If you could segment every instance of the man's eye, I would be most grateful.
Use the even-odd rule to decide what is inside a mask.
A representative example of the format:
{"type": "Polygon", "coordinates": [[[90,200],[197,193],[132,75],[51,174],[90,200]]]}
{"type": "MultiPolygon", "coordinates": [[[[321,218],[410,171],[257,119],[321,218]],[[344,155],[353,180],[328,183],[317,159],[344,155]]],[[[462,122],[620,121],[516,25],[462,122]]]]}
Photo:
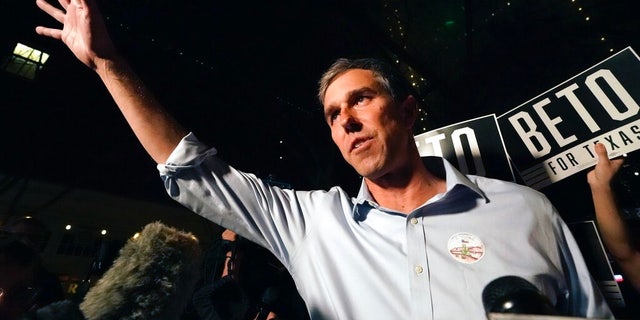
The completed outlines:
{"type": "Polygon", "coordinates": [[[339,112],[335,111],[333,112],[329,115],[329,119],[331,123],[332,122],[336,120],[339,114],[339,112]]]}
{"type": "Polygon", "coordinates": [[[360,104],[362,104],[371,99],[367,96],[360,96],[356,98],[355,103],[359,105],[360,104]]]}

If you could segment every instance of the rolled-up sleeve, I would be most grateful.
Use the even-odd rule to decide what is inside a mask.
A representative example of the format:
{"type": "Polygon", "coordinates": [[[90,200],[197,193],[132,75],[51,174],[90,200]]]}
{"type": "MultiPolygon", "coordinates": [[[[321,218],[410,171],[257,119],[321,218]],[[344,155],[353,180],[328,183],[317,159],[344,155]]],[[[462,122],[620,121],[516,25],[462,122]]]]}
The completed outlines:
{"type": "Polygon", "coordinates": [[[228,165],[217,157],[217,151],[200,142],[192,132],[183,138],[164,164],[158,164],[158,170],[168,194],[175,200],[199,215],[223,227],[231,229],[239,235],[263,246],[282,258],[287,259],[288,253],[304,237],[305,227],[305,218],[299,205],[296,191],[286,190],[271,186],[252,174],[240,171],[228,165]]]}
{"type": "Polygon", "coordinates": [[[179,189],[177,187],[175,177],[181,172],[179,171],[189,170],[200,165],[206,158],[216,155],[218,151],[214,148],[209,148],[198,140],[194,133],[190,133],[184,137],[169,156],[165,164],[158,164],[157,168],[164,183],[165,188],[171,197],[178,196],[179,189]]]}

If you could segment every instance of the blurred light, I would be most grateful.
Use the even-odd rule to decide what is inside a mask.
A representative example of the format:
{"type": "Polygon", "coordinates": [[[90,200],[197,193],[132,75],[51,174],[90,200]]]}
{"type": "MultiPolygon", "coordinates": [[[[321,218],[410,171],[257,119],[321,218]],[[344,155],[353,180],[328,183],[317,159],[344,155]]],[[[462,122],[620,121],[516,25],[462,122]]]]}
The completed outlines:
{"type": "Polygon", "coordinates": [[[615,281],[619,283],[624,281],[624,280],[622,276],[623,275],[615,274],[614,273],[614,277],[615,281]]]}
{"type": "Polygon", "coordinates": [[[35,62],[39,62],[43,64],[48,60],[49,54],[43,52],[39,50],[32,48],[21,43],[17,43],[14,49],[13,53],[16,55],[35,62]]]}
{"type": "Polygon", "coordinates": [[[106,235],[107,234],[107,230],[103,229],[101,232],[101,235],[106,235]]]}
{"type": "Polygon", "coordinates": [[[71,225],[66,225],[65,228],[67,230],[71,230],[71,225]]]}
{"type": "Polygon", "coordinates": [[[2,64],[1,68],[8,72],[31,80],[35,79],[36,75],[43,67],[49,57],[49,54],[17,42],[12,54],[2,64]]]}

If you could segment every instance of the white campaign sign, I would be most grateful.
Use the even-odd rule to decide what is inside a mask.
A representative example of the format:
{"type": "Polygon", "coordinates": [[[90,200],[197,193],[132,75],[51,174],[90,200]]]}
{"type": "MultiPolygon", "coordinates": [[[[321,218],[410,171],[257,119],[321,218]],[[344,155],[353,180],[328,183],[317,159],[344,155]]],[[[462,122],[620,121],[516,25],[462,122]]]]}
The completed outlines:
{"type": "Polygon", "coordinates": [[[597,160],[593,150],[593,143],[598,142],[604,143],[612,157],[640,149],[640,81],[640,60],[635,52],[630,48],[626,48],[576,76],[497,118],[506,149],[512,162],[527,185],[538,189],[567,177],[595,164],[597,160]]]}
{"type": "Polygon", "coordinates": [[[495,115],[492,114],[443,127],[420,134],[414,137],[420,156],[437,156],[444,157],[463,173],[496,178],[511,181],[515,180],[505,149],[495,115]]]}

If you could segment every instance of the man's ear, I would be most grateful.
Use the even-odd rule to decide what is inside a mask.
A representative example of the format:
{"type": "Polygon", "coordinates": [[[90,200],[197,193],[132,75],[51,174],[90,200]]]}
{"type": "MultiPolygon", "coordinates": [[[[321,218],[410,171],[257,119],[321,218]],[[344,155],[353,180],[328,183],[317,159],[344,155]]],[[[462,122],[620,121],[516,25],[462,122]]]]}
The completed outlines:
{"type": "Polygon", "coordinates": [[[417,101],[413,95],[408,95],[405,99],[401,104],[400,109],[401,114],[403,118],[403,121],[407,127],[412,128],[416,120],[417,116],[417,101]]]}

